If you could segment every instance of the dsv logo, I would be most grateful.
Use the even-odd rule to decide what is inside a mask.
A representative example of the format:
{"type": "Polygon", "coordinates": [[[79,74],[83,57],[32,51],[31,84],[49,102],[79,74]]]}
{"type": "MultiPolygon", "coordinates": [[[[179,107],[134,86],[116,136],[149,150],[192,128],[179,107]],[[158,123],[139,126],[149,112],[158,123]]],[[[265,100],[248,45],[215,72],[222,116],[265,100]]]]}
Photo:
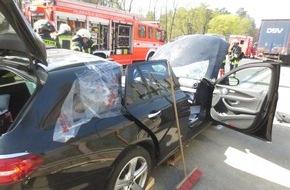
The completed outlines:
{"type": "Polygon", "coordinates": [[[266,33],[278,33],[278,34],[282,33],[283,29],[284,28],[267,28],[266,33]]]}

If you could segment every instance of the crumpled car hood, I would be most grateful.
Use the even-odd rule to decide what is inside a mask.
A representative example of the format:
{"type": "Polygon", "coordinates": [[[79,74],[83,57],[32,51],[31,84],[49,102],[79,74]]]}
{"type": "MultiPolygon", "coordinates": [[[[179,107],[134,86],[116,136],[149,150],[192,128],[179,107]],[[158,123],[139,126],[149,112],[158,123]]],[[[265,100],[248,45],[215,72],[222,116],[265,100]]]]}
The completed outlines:
{"type": "Polygon", "coordinates": [[[204,35],[198,34],[196,35],[188,35],[180,37],[173,41],[166,44],[159,48],[153,56],[152,60],[164,59],[168,60],[176,76],[184,78],[197,79],[204,77],[212,79],[217,78],[218,72],[228,52],[229,44],[226,40],[218,36],[212,35],[204,35]]]}

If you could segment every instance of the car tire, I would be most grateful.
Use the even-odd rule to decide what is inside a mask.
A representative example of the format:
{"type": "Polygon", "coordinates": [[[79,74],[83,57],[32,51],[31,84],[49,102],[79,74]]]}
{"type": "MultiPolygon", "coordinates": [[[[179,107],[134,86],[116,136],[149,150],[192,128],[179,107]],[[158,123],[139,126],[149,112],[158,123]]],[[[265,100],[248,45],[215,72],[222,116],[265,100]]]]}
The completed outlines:
{"type": "Polygon", "coordinates": [[[148,152],[143,147],[137,146],[129,149],[120,156],[114,165],[114,169],[110,178],[107,183],[106,189],[109,190],[128,189],[132,190],[137,189],[145,189],[147,183],[150,176],[151,168],[151,158],[148,152]]]}

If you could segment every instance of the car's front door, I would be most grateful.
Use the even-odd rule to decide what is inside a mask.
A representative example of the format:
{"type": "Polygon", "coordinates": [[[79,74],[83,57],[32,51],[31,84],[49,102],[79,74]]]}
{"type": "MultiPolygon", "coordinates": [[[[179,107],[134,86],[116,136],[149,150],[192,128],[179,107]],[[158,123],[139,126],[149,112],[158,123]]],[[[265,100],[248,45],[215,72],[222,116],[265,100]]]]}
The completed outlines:
{"type": "Polygon", "coordinates": [[[210,110],[211,117],[216,121],[221,124],[246,134],[251,135],[264,140],[271,141],[272,125],[278,99],[278,91],[280,71],[280,67],[279,63],[269,62],[264,62],[260,63],[248,64],[240,66],[217,81],[213,92],[212,103],[210,110]]]}

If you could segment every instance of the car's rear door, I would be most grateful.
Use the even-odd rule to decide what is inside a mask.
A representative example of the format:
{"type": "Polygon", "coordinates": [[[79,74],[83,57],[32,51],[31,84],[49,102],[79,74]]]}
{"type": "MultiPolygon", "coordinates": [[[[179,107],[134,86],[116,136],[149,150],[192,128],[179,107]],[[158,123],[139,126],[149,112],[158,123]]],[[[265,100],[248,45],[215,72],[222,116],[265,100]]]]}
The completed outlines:
{"type": "Polygon", "coordinates": [[[210,110],[211,117],[217,122],[230,128],[235,129],[243,133],[250,135],[269,141],[271,141],[272,125],[278,99],[278,91],[280,71],[280,67],[279,63],[269,62],[264,62],[260,63],[256,63],[243,65],[230,72],[216,82],[215,87],[213,92],[212,103],[210,110]]]}

